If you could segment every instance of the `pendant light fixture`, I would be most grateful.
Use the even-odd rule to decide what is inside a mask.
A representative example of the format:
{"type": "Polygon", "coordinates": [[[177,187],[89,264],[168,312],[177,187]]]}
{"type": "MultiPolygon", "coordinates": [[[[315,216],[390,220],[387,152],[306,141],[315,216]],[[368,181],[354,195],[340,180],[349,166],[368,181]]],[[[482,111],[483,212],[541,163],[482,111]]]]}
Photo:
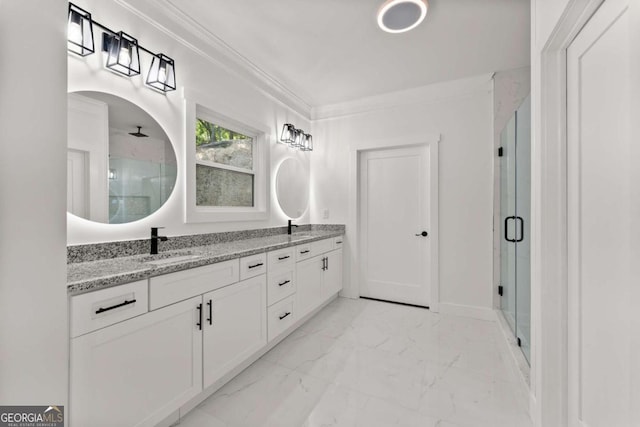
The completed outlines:
{"type": "Polygon", "coordinates": [[[380,28],[385,31],[391,33],[403,33],[415,28],[425,19],[428,9],[428,4],[427,0],[387,0],[381,6],[378,12],[377,21],[380,28]]]}
{"type": "Polygon", "coordinates": [[[95,52],[93,28],[95,26],[102,30],[102,51],[106,53],[105,67],[119,74],[129,77],[133,77],[141,74],[140,50],[151,56],[151,61],[145,84],[155,90],[165,93],[176,89],[175,70],[175,61],[162,53],[157,54],[145,48],[139,44],[137,39],[122,31],[117,32],[93,20],[90,13],[69,2],[68,29],[68,51],[84,57],[95,52]]]}
{"type": "Polygon", "coordinates": [[[68,50],[81,56],[86,56],[95,52],[91,15],[90,13],[70,3],[69,5],[68,20],[68,50]]]}

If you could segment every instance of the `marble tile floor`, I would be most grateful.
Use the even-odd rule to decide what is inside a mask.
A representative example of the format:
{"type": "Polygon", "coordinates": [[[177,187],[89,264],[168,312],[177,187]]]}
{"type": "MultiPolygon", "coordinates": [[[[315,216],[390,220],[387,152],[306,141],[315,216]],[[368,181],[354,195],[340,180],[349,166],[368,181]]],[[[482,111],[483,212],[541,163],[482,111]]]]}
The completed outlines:
{"type": "Polygon", "coordinates": [[[181,420],[180,427],[353,427],[530,427],[527,392],[503,343],[498,340],[504,340],[498,323],[436,313],[423,309],[373,301],[338,298],[252,365],[206,400],[181,420]]]}

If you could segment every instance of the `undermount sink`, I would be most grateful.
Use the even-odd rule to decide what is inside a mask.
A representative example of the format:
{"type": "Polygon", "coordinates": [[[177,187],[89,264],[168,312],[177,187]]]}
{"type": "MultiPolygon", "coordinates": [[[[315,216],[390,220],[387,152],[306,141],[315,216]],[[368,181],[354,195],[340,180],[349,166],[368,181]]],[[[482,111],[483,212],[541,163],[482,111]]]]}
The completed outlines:
{"type": "Polygon", "coordinates": [[[194,254],[190,252],[184,252],[175,254],[170,253],[147,256],[141,261],[144,263],[158,266],[197,259],[202,257],[202,255],[194,254]]]}

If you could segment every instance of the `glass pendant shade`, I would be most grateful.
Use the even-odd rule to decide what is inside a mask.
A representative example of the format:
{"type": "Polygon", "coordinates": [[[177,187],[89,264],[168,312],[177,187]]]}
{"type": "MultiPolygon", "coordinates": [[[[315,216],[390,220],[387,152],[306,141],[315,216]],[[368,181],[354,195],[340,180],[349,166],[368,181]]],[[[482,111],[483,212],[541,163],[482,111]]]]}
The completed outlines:
{"type": "Polygon", "coordinates": [[[299,148],[303,146],[304,131],[300,129],[296,129],[295,132],[294,138],[294,142],[290,144],[292,145],[291,146],[295,148],[299,148]]]}
{"type": "Polygon", "coordinates": [[[116,72],[129,77],[140,74],[139,52],[137,40],[121,31],[115,35],[111,36],[104,34],[108,38],[107,43],[107,56],[106,67],[116,72]]]}
{"type": "Polygon", "coordinates": [[[175,78],[175,68],[174,61],[170,58],[163,54],[154,55],[149,71],[146,82],[147,85],[164,92],[172,91],[176,89],[175,78]]]}
{"type": "Polygon", "coordinates": [[[283,127],[282,133],[280,139],[280,141],[284,143],[291,144],[294,142],[295,133],[295,129],[293,125],[291,124],[284,124],[283,127]]]}
{"type": "Polygon", "coordinates": [[[92,25],[91,14],[88,12],[70,3],[69,5],[68,22],[68,50],[81,56],[86,56],[95,52],[92,25]]]}
{"type": "Polygon", "coordinates": [[[303,151],[313,151],[313,138],[311,134],[305,134],[304,141],[304,145],[302,148],[303,151]]]}

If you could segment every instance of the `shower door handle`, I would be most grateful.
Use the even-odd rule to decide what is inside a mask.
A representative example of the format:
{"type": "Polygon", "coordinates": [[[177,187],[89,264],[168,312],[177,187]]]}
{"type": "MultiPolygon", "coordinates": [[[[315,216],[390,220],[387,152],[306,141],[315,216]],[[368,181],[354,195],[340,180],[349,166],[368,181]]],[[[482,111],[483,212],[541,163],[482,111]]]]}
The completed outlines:
{"type": "Polygon", "coordinates": [[[514,218],[520,221],[520,239],[516,238],[515,242],[522,242],[524,239],[524,221],[522,217],[518,216],[514,218]]]}
{"type": "Polygon", "coordinates": [[[518,240],[514,239],[509,239],[508,234],[508,228],[509,220],[516,220],[516,217],[514,216],[509,216],[505,218],[504,223],[504,233],[505,233],[504,237],[506,241],[512,242],[516,242],[518,240]]]}

